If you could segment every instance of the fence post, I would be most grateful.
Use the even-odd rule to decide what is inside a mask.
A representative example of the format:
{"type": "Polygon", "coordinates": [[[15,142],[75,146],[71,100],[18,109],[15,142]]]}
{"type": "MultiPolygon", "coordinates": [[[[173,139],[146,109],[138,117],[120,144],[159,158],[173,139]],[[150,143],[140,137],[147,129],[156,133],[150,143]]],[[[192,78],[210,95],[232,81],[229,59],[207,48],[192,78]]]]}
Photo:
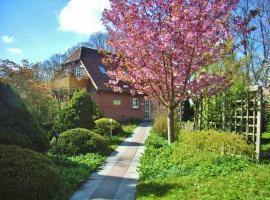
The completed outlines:
{"type": "Polygon", "coordinates": [[[262,127],[262,123],[261,125],[262,119],[262,105],[263,97],[262,90],[262,86],[258,86],[257,97],[258,98],[257,101],[257,125],[256,142],[256,147],[257,159],[260,160],[261,158],[261,141],[262,127]]]}

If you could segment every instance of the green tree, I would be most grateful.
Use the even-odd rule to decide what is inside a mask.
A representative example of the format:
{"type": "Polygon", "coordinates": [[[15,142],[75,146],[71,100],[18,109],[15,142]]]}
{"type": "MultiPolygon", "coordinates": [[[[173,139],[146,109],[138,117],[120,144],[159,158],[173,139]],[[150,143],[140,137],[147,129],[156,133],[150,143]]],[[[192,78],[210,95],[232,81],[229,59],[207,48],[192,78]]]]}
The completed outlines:
{"type": "Polygon", "coordinates": [[[85,90],[78,90],[76,91],[75,91],[70,101],[66,103],[65,103],[59,114],[59,118],[57,119],[55,124],[53,130],[62,132],[70,129],[77,128],[83,128],[90,129],[94,127],[94,121],[97,117],[96,116],[96,111],[97,109],[94,103],[91,98],[90,94],[85,90]]]}

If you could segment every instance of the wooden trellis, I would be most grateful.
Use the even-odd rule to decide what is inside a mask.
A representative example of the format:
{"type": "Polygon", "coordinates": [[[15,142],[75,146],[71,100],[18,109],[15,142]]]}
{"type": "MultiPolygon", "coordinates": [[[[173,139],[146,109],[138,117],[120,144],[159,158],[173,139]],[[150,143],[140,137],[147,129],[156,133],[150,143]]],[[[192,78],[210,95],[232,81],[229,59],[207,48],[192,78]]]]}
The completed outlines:
{"type": "Polygon", "coordinates": [[[238,133],[244,135],[248,143],[252,143],[256,145],[257,160],[261,158],[261,145],[262,123],[262,110],[263,94],[261,86],[251,86],[247,94],[233,100],[226,97],[226,92],[218,97],[212,97],[200,98],[195,104],[195,110],[194,125],[195,129],[208,129],[212,128],[224,131],[228,131],[238,133]],[[219,112],[208,112],[214,109],[219,112]]]}

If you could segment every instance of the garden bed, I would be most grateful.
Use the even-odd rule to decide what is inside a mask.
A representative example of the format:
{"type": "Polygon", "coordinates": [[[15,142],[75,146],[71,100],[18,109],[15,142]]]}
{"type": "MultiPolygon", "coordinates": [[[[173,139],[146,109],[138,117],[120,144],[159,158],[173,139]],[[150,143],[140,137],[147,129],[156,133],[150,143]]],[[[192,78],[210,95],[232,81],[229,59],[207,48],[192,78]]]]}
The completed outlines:
{"type": "Polygon", "coordinates": [[[254,162],[245,156],[222,154],[215,151],[210,151],[193,148],[201,141],[196,141],[192,144],[181,142],[168,146],[165,139],[158,136],[152,132],[151,136],[146,140],[146,151],[140,162],[140,169],[139,167],[140,178],[138,188],[137,199],[208,199],[267,199],[270,195],[270,164],[265,162],[260,164],[254,162]]]}

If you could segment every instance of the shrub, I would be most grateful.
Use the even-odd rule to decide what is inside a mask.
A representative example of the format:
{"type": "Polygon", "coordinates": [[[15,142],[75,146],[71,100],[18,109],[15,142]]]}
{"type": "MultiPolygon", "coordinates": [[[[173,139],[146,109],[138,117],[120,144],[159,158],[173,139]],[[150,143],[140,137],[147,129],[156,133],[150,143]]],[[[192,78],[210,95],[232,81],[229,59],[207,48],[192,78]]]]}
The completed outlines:
{"type": "Polygon", "coordinates": [[[200,151],[210,151],[222,154],[243,155],[252,158],[254,157],[254,150],[252,145],[248,145],[241,135],[234,134],[227,132],[218,132],[214,130],[205,130],[205,131],[183,132],[180,133],[180,140],[179,149],[186,149],[184,148],[188,146],[188,148],[195,152],[200,151]]]}
{"type": "MultiPolygon", "coordinates": [[[[156,133],[160,135],[164,138],[167,138],[167,133],[168,135],[167,130],[168,130],[167,127],[167,118],[166,114],[162,113],[155,115],[153,127],[154,133],[156,133]]],[[[175,126],[174,126],[176,138],[177,136],[177,134],[176,134],[180,129],[180,124],[177,120],[176,118],[175,120],[175,126]]]]}
{"type": "MultiPolygon", "coordinates": [[[[111,128],[110,119],[108,118],[102,118],[95,121],[95,128],[97,133],[99,133],[99,134],[107,137],[110,136],[111,128]]],[[[121,133],[122,129],[122,127],[120,123],[113,119],[112,120],[112,133],[113,135],[121,133]]]]}
{"type": "Polygon", "coordinates": [[[55,154],[57,152],[57,148],[59,148],[59,150],[62,154],[67,155],[76,155],[90,153],[88,152],[95,153],[107,153],[108,151],[108,144],[104,137],[101,136],[89,130],[81,128],[75,128],[61,133],[58,139],[58,145],[57,147],[57,142],[55,138],[52,139],[51,144],[51,152],[55,154]]]}
{"type": "Polygon", "coordinates": [[[49,200],[53,199],[54,195],[59,191],[61,184],[61,180],[58,172],[51,161],[48,157],[42,154],[26,149],[13,145],[0,145],[0,199],[19,200],[49,200]]]}
{"type": "Polygon", "coordinates": [[[167,137],[167,119],[166,115],[163,115],[159,114],[161,115],[157,115],[154,120],[153,128],[154,132],[159,134],[165,138],[167,137]]]}
{"type": "Polygon", "coordinates": [[[28,148],[37,151],[42,152],[46,152],[48,148],[48,141],[45,135],[40,128],[34,118],[26,108],[24,104],[20,98],[11,88],[11,87],[0,82],[0,144],[16,145],[28,148]]]}
{"type": "Polygon", "coordinates": [[[63,109],[62,108],[59,115],[59,119],[56,120],[53,127],[53,131],[57,130],[58,131],[62,132],[70,129],[77,128],[83,128],[90,129],[94,127],[94,121],[100,114],[96,106],[92,100],[90,94],[85,90],[77,90],[79,91],[75,91],[70,101],[64,104],[63,109]]]}

